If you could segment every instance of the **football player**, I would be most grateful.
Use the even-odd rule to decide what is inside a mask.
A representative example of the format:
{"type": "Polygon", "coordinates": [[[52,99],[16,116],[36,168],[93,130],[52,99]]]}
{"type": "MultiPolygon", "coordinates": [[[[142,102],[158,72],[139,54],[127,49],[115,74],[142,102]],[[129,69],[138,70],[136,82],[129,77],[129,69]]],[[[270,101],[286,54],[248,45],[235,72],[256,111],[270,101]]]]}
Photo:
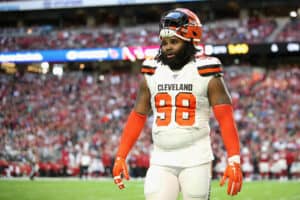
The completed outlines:
{"type": "Polygon", "coordinates": [[[242,188],[242,174],[240,164],[240,150],[238,133],[233,116],[233,110],[230,96],[222,77],[222,70],[220,61],[213,57],[196,57],[197,46],[201,40],[202,26],[197,16],[190,10],[183,8],[178,8],[167,12],[161,17],[159,36],[161,40],[160,50],[156,58],[151,60],[145,60],[141,70],[144,76],[135,105],[129,116],[123,131],[116,157],[113,170],[114,181],[121,190],[125,187],[122,178],[129,179],[126,157],[139,136],[143,128],[150,110],[152,110],[154,119],[152,128],[153,148],[150,160],[150,166],[145,177],[144,193],[147,200],[176,200],[181,190],[184,200],[205,200],[209,199],[210,190],[211,172],[213,156],[210,137],[209,119],[212,109],[220,127],[222,136],[227,153],[227,166],[219,184],[223,185],[228,180],[227,195],[236,195],[242,188]]]}

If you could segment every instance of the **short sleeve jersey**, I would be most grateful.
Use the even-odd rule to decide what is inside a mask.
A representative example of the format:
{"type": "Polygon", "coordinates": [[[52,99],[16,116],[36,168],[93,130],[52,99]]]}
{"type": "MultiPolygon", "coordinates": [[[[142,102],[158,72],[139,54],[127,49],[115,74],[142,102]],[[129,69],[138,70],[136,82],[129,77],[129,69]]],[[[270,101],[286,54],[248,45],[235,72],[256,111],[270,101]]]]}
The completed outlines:
{"type": "Polygon", "coordinates": [[[179,166],[189,166],[203,163],[213,159],[209,136],[210,130],[209,125],[209,121],[211,113],[207,93],[209,80],[216,75],[222,74],[221,62],[216,57],[200,57],[186,64],[181,70],[175,71],[155,60],[144,60],[142,68],[144,75],[151,94],[151,106],[154,118],[152,128],[152,135],[154,146],[151,162],[162,165],[179,166]],[[196,159],[190,155],[198,153],[196,159]]]}

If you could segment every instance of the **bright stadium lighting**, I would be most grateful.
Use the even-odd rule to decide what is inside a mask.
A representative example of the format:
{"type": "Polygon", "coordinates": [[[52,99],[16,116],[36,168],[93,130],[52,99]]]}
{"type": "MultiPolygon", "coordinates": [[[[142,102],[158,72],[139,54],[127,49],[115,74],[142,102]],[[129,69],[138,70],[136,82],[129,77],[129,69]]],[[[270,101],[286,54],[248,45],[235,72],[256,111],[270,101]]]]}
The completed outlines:
{"type": "Polygon", "coordinates": [[[41,63],[42,73],[45,74],[49,71],[49,63],[47,62],[43,62],[41,63]]]}
{"type": "Polygon", "coordinates": [[[211,45],[205,45],[205,54],[208,55],[212,55],[213,53],[213,46],[211,45]]]}
{"type": "Polygon", "coordinates": [[[100,74],[98,78],[100,81],[104,81],[104,75],[101,74],[101,76],[100,74]]]}
{"type": "Polygon", "coordinates": [[[85,68],[85,64],[81,63],[79,66],[81,71],[82,70],[85,68]]]}
{"type": "Polygon", "coordinates": [[[290,17],[295,18],[297,17],[297,12],[295,11],[290,11],[290,17]]]}
{"type": "Polygon", "coordinates": [[[63,69],[61,65],[54,65],[53,67],[53,71],[52,72],[54,75],[61,76],[63,75],[63,69]]]}
{"type": "Polygon", "coordinates": [[[278,52],[279,49],[277,44],[272,44],[271,47],[271,51],[274,53],[278,52]]]}

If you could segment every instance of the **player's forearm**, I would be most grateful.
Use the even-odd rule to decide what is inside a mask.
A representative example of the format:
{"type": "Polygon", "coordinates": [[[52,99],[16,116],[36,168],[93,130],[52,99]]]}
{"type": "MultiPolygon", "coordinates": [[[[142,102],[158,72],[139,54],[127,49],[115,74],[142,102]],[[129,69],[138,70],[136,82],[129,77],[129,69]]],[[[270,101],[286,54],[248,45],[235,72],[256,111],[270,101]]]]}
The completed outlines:
{"type": "Polygon", "coordinates": [[[223,140],[228,156],[229,157],[235,156],[240,154],[240,149],[238,132],[236,126],[233,115],[233,110],[232,105],[228,104],[221,104],[213,106],[213,111],[216,118],[219,123],[220,129],[221,129],[221,133],[223,140]]]}
{"type": "Polygon", "coordinates": [[[124,158],[124,160],[127,156],[132,147],[137,140],[143,128],[147,118],[147,115],[145,115],[135,112],[137,111],[132,110],[129,116],[126,124],[123,130],[122,136],[121,139],[118,151],[116,156],[119,157],[124,158]]]}

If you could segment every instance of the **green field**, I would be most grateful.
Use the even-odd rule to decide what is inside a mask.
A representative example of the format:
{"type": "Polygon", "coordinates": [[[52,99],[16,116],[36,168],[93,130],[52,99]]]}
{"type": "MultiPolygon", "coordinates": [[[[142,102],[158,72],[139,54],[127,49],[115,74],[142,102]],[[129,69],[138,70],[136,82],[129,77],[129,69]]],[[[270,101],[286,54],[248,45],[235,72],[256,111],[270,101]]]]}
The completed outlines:
{"type": "MultiPolygon", "coordinates": [[[[135,200],[144,199],[143,194],[143,181],[136,181],[132,180],[126,183],[126,189],[121,191],[113,184],[112,180],[90,180],[86,181],[82,180],[50,180],[52,179],[30,181],[28,180],[8,180],[0,179],[0,200],[135,200]]],[[[230,197],[226,195],[226,187],[218,187],[218,182],[214,181],[212,185],[211,200],[289,200],[300,200],[300,181],[288,181],[284,182],[276,181],[265,181],[245,182],[242,191],[238,196],[230,197]]]]}

